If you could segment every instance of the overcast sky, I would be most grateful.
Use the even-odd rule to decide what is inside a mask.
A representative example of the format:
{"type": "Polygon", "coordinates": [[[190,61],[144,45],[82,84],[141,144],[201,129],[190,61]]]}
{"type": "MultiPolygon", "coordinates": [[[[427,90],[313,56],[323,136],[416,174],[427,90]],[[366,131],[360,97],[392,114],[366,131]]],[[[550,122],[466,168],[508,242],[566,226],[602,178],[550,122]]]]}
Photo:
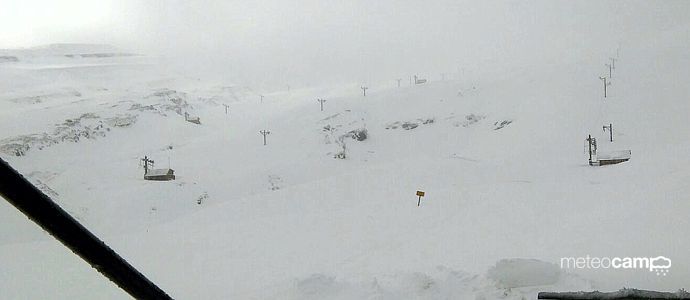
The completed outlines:
{"type": "Polygon", "coordinates": [[[181,65],[211,72],[227,72],[252,82],[308,84],[312,81],[339,82],[360,82],[400,77],[414,73],[436,76],[441,72],[454,72],[461,68],[476,68],[482,65],[491,65],[548,63],[570,57],[579,57],[614,51],[618,44],[636,43],[675,27],[688,26],[690,17],[690,1],[428,1],[388,0],[300,1],[278,0],[236,1],[74,0],[0,0],[0,48],[29,47],[52,43],[108,43],[127,50],[167,57],[181,65]]]}

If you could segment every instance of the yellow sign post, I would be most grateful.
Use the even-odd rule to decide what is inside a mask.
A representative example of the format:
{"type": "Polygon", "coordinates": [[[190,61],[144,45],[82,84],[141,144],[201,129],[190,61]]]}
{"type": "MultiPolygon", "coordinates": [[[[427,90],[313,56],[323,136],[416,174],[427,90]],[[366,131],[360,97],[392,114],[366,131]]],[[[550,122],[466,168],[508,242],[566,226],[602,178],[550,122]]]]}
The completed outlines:
{"type": "Polygon", "coordinates": [[[421,200],[421,196],[422,198],[425,194],[425,192],[423,191],[419,191],[419,189],[416,193],[417,196],[419,197],[418,202],[418,206],[420,206],[421,200]]]}

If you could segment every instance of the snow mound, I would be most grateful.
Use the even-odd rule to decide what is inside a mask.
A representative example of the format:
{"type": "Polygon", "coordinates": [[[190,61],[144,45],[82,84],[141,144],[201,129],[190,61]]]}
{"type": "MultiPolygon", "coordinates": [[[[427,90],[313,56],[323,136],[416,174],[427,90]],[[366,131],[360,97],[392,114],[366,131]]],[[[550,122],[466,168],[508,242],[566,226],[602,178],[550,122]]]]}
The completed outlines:
{"type": "Polygon", "coordinates": [[[497,286],[505,288],[523,287],[532,286],[550,285],[558,282],[561,274],[560,268],[555,264],[532,259],[506,259],[498,261],[496,265],[489,269],[487,276],[496,282],[497,286]]]}
{"type": "Polygon", "coordinates": [[[574,292],[556,293],[548,292],[540,293],[539,296],[545,298],[556,298],[567,297],[570,299],[686,299],[690,298],[690,293],[682,289],[672,293],[668,292],[662,292],[624,288],[615,292],[601,292],[597,291],[591,292],[574,292]]]}
{"type": "Polygon", "coordinates": [[[553,264],[537,260],[523,259],[506,259],[500,261],[483,276],[440,266],[429,272],[400,272],[388,275],[382,275],[356,282],[320,273],[296,280],[285,290],[276,293],[288,299],[477,299],[535,299],[540,290],[593,289],[591,283],[577,276],[563,273],[553,264]]]}

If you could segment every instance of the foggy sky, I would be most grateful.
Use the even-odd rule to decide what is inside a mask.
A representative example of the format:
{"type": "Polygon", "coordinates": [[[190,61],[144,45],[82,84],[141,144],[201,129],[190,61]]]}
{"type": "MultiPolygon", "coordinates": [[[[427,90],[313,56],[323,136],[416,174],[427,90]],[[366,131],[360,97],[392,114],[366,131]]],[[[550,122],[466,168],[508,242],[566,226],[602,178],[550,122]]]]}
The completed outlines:
{"type": "Polygon", "coordinates": [[[78,0],[54,1],[33,0],[15,1],[0,0],[4,9],[0,12],[5,32],[0,34],[0,48],[36,46],[42,44],[71,42],[112,44],[121,48],[164,58],[167,64],[190,73],[211,74],[247,84],[269,86],[284,85],[305,86],[323,83],[365,82],[398,78],[418,73],[432,78],[440,73],[467,70],[498,69],[507,66],[529,66],[585,57],[610,55],[618,45],[642,44],[667,30],[689,25],[690,1],[418,1],[398,0],[297,1],[281,0],[238,1],[136,1],[132,0],[91,2],[78,0]]]}

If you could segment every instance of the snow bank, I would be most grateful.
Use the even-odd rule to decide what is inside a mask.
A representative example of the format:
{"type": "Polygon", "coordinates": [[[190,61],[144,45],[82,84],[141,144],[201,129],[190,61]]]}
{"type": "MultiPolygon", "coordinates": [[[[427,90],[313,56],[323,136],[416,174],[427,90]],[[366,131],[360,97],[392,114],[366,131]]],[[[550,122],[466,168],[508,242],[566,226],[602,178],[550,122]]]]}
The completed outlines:
{"type": "Polygon", "coordinates": [[[560,279],[561,269],[555,264],[545,262],[531,259],[506,259],[500,261],[488,271],[488,277],[495,281],[497,286],[505,288],[524,287],[531,286],[550,285],[556,283],[560,279]]]}
{"type": "Polygon", "coordinates": [[[374,299],[386,300],[406,299],[535,299],[539,291],[550,290],[559,290],[571,288],[588,290],[593,288],[590,282],[572,274],[563,273],[552,264],[538,260],[518,259],[500,260],[483,276],[440,266],[429,272],[401,272],[373,277],[360,281],[321,274],[315,274],[295,280],[282,289],[267,294],[266,298],[301,299],[374,299]]]}

